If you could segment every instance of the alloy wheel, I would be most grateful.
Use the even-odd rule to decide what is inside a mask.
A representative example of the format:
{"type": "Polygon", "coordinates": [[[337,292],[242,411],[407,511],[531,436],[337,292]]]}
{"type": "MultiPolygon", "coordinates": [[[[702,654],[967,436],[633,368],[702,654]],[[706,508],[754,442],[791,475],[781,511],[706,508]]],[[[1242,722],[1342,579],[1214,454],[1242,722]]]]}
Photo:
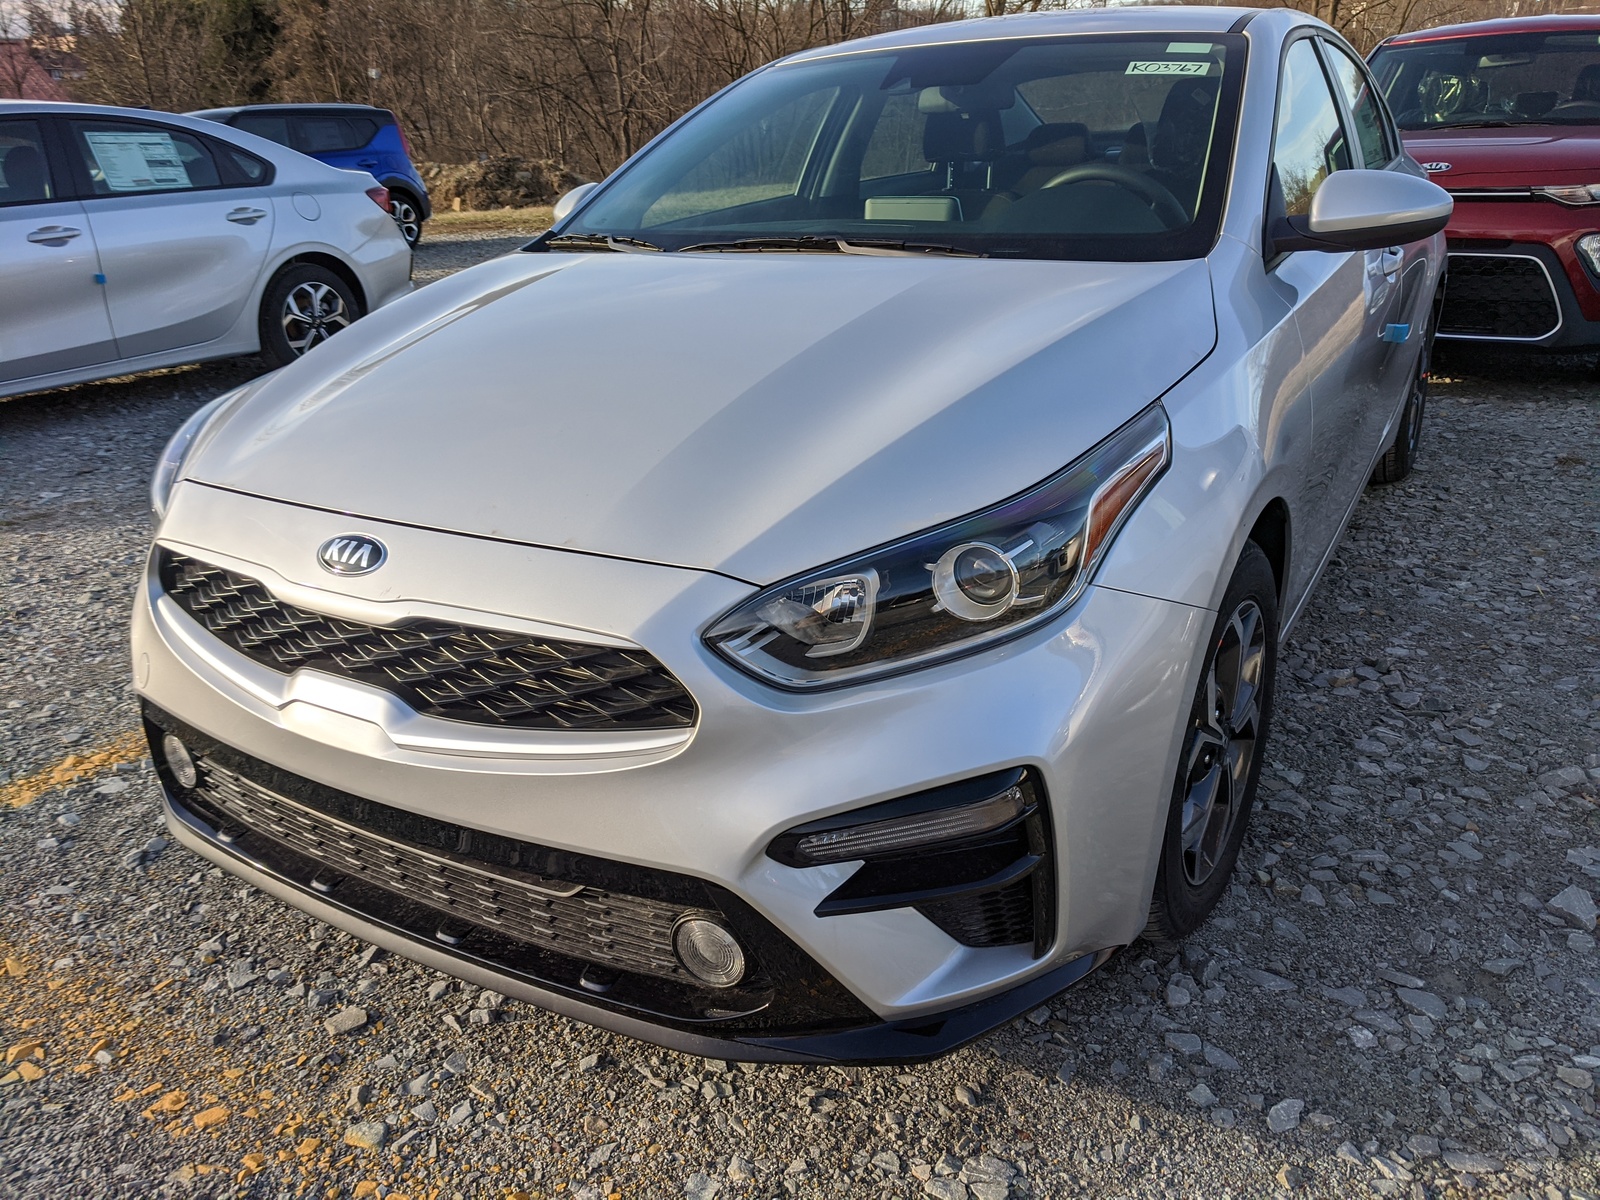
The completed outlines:
{"type": "Polygon", "coordinates": [[[285,336],[289,346],[296,356],[302,355],[313,347],[349,325],[352,319],[350,310],[343,296],[328,284],[314,280],[301,283],[291,289],[285,298],[281,319],[285,336]]]}
{"type": "Polygon", "coordinates": [[[1186,757],[1186,786],[1181,817],[1180,840],[1185,875],[1191,886],[1201,886],[1211,877],[1223,856],[1246,793],[1260,736],[1263,677],[1266,663],[1266,626],[1261,608],[1252,600],[1245,600],[1235,609],[1212,656],[1205,686],[1202,710],[1196,712],[1186,757]]]}
{"type": "Polygon", "coordinates": [[[407,242],[414,245],[420,238],[421,220],[417,208],[404,197],[391,197],[389,208],[392,215],[407,242]]]}

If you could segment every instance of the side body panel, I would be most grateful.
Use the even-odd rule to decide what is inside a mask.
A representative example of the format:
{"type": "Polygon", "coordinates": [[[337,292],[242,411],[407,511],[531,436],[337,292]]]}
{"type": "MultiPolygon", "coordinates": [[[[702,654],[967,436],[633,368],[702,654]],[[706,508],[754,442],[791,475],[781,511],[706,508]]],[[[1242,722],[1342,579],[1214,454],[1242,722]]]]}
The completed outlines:
{"type": "Polygon", "coordinates": [[[0,207],[0,392],[8,381],[109,362],[118,357],[106,303],[105,290],[96,280],[101,270],[91,225],[81,203],[74,200],[56,200],[0,207]]]}

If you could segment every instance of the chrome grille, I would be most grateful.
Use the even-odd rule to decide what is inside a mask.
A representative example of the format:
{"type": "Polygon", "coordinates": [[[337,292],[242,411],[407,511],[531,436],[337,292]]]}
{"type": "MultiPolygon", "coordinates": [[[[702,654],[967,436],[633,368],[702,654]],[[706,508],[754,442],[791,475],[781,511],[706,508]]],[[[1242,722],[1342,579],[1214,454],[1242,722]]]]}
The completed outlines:
{"type": "Polygon", "coordinates": [[[207,758],[200,759],[198,789],[207,808],[241,828],[223,828],[223,837],[247,831],[271,839],[328,869],[312,884],[336,885],[338,875],[350,875],[441,913],[441,940],[450,942],[450,919],[487,928],[542,949],[611,968],[693,984],[673,956],[670,932],[684,908],[668,903],[476,864],[391,840],[302,806],[207,758]]]}
{"type": "Polygon", "coordinates": [[[606,731],[687,727],[694,723],[697,707],[679,681],[646,651],[537,639],[527,635],[434,621],[415,621],[393,627],[381,627],[316,613],[279,601],[260,582],[241,574],[163,549],[159,572],[164,592],[213,635],[252,660],[285,675],[303,666],[388,690],[420,714],[469,723],[520,728],[606,731]]]}

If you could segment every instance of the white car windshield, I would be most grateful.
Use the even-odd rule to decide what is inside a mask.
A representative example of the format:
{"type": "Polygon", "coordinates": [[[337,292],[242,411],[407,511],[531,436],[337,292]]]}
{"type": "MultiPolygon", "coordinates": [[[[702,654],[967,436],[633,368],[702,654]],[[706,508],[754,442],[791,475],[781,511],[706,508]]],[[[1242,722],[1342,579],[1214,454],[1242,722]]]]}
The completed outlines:
{"type": "Polygon", "coordinates": [[[1600,124],[1600,38],[1592,32],[1475,35],[1434,39],[1378,48],[1370,65],[1400,127],[1409,130],[1448,127],[1476,127],[1533,124],[1600,124]]]}
{"type": "Polygon", "coordinates": [[[785,250],[946,253],[1009,257],[1139,260],[1200,257],[1210,250],[1219,224],[1244,57],[1243,39],[1235,35],[1145,34],[992,40],[837,53],[769,67],[734,85],[641,155],[538,249],[785,250]]]}

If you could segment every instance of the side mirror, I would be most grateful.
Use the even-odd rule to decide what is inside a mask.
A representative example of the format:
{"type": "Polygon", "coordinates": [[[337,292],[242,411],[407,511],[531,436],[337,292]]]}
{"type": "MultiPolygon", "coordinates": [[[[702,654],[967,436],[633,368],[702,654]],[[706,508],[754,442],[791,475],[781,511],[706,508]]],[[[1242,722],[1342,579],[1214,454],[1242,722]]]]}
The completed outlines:
{"type": "Polygon", "coordinates": [[[567,217],[599,184],[594,182],[580,184],[558,198],[553,207],[553,223],[559,223],[567,217]]]}
{"type": "Polygon", "coordinates": [[[1349,169],[1335,172],[1323,180],[1313,197],[1309,216],[1275,217],[1270,232],[1273,251],[1314,250],[1334,252],[1383,248],[1427,238],[1445,228],[1453,209],[1452,196],[1431,181],[1401,172],[1365,169],[1349,169]]]}

